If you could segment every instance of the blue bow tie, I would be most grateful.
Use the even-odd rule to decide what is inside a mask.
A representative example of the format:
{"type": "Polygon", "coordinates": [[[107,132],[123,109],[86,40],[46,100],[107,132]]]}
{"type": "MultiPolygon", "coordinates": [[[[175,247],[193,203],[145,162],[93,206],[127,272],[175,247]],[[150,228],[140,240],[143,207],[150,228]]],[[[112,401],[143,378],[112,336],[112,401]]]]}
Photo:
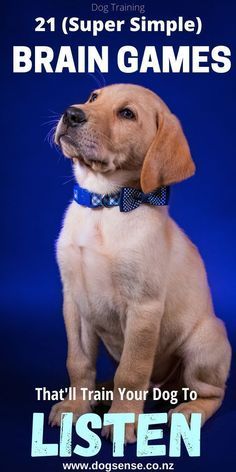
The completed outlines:
{"type": "Polygon", "coordinates": [[[169,198],[170,188],[166,186],[161,187],[152,192],[146,194],[139,190],[134,188],[129,187],[125,187],[121,189],[121,191],[115,194],[99,194],[91,192],[79,186],[79,184],[75,184],[74,189],[74,200],[79,204],[91,208],[99,208],[104,207],[111,208],[109,207],[119,206],[121,212],[128,212],[133,210],[137,208],[142,204],[148,204],[156,206],[161,206],[168,205],[169,198]]]}

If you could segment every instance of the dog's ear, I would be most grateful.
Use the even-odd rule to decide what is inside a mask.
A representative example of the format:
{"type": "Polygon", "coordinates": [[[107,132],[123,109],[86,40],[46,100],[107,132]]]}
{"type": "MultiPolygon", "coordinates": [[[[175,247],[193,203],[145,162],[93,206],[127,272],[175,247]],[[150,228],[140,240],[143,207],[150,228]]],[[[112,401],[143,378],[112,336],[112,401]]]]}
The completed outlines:
{"type": "Polygon", "coordinates": [[[144,160],[141,175],[141,187],[143,192],[147,193],[163,185],[167,185],[181,181],[193,175],[195,171],[195,166],[191,156],[189,147],[181,126],[180,123],[176,117],[168,111],[166,111],[158,115],[157,131],[156,135],[148,150],[144,160]]]}

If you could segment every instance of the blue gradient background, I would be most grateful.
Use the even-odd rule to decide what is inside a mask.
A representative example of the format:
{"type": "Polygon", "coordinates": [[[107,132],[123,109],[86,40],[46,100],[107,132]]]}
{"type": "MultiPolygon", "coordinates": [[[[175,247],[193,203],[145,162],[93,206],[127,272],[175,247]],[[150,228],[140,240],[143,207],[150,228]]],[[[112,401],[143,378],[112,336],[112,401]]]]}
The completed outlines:
{"type": "MultiPolygon", "coordinates": [[[[180,15],[189,18],[199,15],[203,22],[203,30],[200,36],[178,32],[170,38],[154,33],[100,34],[96,39],[86,34],[65,36],[59,33],[34,33],[34,18],[39,16],[48,17],[78,16],[82,18],[91,18],[90,2],[68,1],[49,1],[31,2],[26,0],[5,2],[4,21],[1,28],[1,79],[2,83],[1,132],[1,190],[1,307],[2,389],[1,418],[4,428],[5,449],[1,458],[4,464],[3,470],[45,471],[60,470],[62,458],[30,458],[32,411],[44,411],[47,415],[51,407],[49,403],[39,404],[35,399],[34,386],[44,386],[57,390],[69,383],[65,367],[66,351],[66,339],[61,311],[62,302],[60,281],[55,259],[55,243],[60,227],[63,213],[72,195],[73,181],[66,183],[71,177],[71,165],[50,148],[45,137],[51,126],[43,124],[51,119],[52,112],[61,113],[68,104],[83,101],[96,86],[96,81],[90,74],[34,74],[12,74],[12,45],[48,45],[57,50],[61,44],[81,44],[110,45],[110,71],[104,77],[107,84],[115,82],[133,82],[149,87],[161,96],[180,119],[186,132],[197,167],[197,173],[195,177],[173,188],[171,199],[171,213],[199,248],[205,261],[217,314],[225,321],[233,347],[235,343],[235,231],[236,227],[235,214],[236,193],[235,188],[235,73],[233,69],[227,74],[123,74],[118,70],[115,59],[117,49],[125,44],[136,45],[142,52],[144,44],[163,45],[228,45],[233,50],[236,7],[232,1],[186,2],[182,1],[146,2],[146,17],[171,19],[180,15]]],[[[236,460],[233,433],[235,418],[235,369],[233,365],[224,406],[205,426],[202,433],[202,454],[200,459],[191,459],[186,455],[175,461],[175,470],[190,471],[226,470],[236,460]]],[[[114,366],[102,348],[98,363],[99,378],[106,378],[113,372],[114,366]]],[[[102,453],[92,460],[112,461],[110,442],[104,442],[102,453]]],[[[59,439],[59,430],[47,428],[45,439],[55,441],[59,439]]],[[[135,461],[135,446],[128,446],[124,460],[135,461]]],[[[93,14],[94,18],[108,19],[113,15],[93,14]]],[[[169,462],[167,457],[151,459],[156,462],[169,462]]],[[[121,19],[130,15],[116,14],[112,16],[121,19]]],[[[165,428],[165,441],[168,445],[168,429],[165,428]]],[[[150,404],[148,408],[157,411],[159,407],[150,404]]],[[[81,460],[76,456],[72,456],[74,461],[81,460]]]]}

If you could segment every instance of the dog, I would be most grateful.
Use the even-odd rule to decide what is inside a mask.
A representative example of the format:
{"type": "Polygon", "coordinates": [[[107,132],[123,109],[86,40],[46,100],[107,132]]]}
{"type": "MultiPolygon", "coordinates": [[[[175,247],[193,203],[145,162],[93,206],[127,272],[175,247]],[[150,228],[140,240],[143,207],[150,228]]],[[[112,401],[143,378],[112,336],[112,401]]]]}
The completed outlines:
{"type": "MultiPolygon", "coordinates": [[[[132,412],[138,415],[143,412],[144,402],[139,400],[121,401],[118,392],[119,387],[137,391],[149,389],[149,384],[185,386],[197,392],[197,399],[178,404],[170,413],[182,412],[189,421],[192,412],[201,412],[202,424],[220,407],[223,399],[230,366],[231,350],[223,323],[215,316],[204,266],[197,249],[169,215],[167,204],[156,205],[145,200],[146,195],[157,196],[160,190],[167,191],[170,185],[181,181],[193,175],[195,170],[188,143],[178,120],[163,101],[153,92],[141,86],[126,84],[114,84],[93,92],[87,102],[69,107],[60,119],[55,132],[55,141],[65,156],[73,161],[74,174],[80,190],[88,195],[100,195],[100,206],[92,208],[74,201],[69,205],[57,244],[57,256],[63,287],[64,304],[63,309],[68,342],[67,367],[71,385],[77,388],[77,401],[67,399],[54,405],[50,414],[49,421],[51,425],[60,425],[61,412],[73,412],[74,422],[82,414],[91,411],[90,402],[82,400],[80,389],[84,387],[93,390],[95,386],[97,349],[100,338],[118,365],[114,378],[114,394],[110,412],[132,412]],[[111,195],[119,195],[123,188],[131,189],[138,197],[135,208],[121,211],[119,205],[108,207],[108,201],[111,195]]],[[[135,425],[126,425],[126,442],[135,442],[135,425]]],[[[113,433],[108,425],[102,434],[108,436],[113,433]]]]}

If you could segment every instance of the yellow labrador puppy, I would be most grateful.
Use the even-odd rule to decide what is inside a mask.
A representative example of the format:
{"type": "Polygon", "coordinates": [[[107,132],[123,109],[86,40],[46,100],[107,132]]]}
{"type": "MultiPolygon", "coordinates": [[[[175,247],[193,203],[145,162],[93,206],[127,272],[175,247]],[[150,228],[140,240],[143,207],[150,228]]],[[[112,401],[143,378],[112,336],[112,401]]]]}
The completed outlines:
{"type": "MultiPolygon", "coordinates": [[[[133,412],[139,415],[143,410],[143,401],[121,401],[118,389],[122,387],[132,391],[147,390],[151,382],[157,385],[187,386],[199,394],[196,400],[179,404],[174,411],[182,412],[189,419],[191,412],[201,412],[203,424],[221,405],[230,364],[231,351],[223,323],[215,317],[203,262],[196,248],[168,214],[168,186],[191,176],[195,170],[188,145],[179,122],[160,98],[151,91],[138,85],[118,84],[94,91],[87,102],[69,107],[59,121],[55,137],[65,156],[73,160],[76,181],[75,200],[69,205],[57,245],[57,256],[63,285],[65,322],[68,340],[68,355],[67,364],[71,385],[77,388],[77,401],[67,399],[52,408],[49,420],[52,425],[60,424],[61,412],[73,411],[75,420],[91,408],[90,402],[82,399],[81,387],[95,388],[95,371],[98,340],[102,340],[111,355],[119,364],[114,379],[114,398],[109,412],[133,412]]],[[[127,425],[126,441],[135,442],[134,425],[127,425]]]]}

